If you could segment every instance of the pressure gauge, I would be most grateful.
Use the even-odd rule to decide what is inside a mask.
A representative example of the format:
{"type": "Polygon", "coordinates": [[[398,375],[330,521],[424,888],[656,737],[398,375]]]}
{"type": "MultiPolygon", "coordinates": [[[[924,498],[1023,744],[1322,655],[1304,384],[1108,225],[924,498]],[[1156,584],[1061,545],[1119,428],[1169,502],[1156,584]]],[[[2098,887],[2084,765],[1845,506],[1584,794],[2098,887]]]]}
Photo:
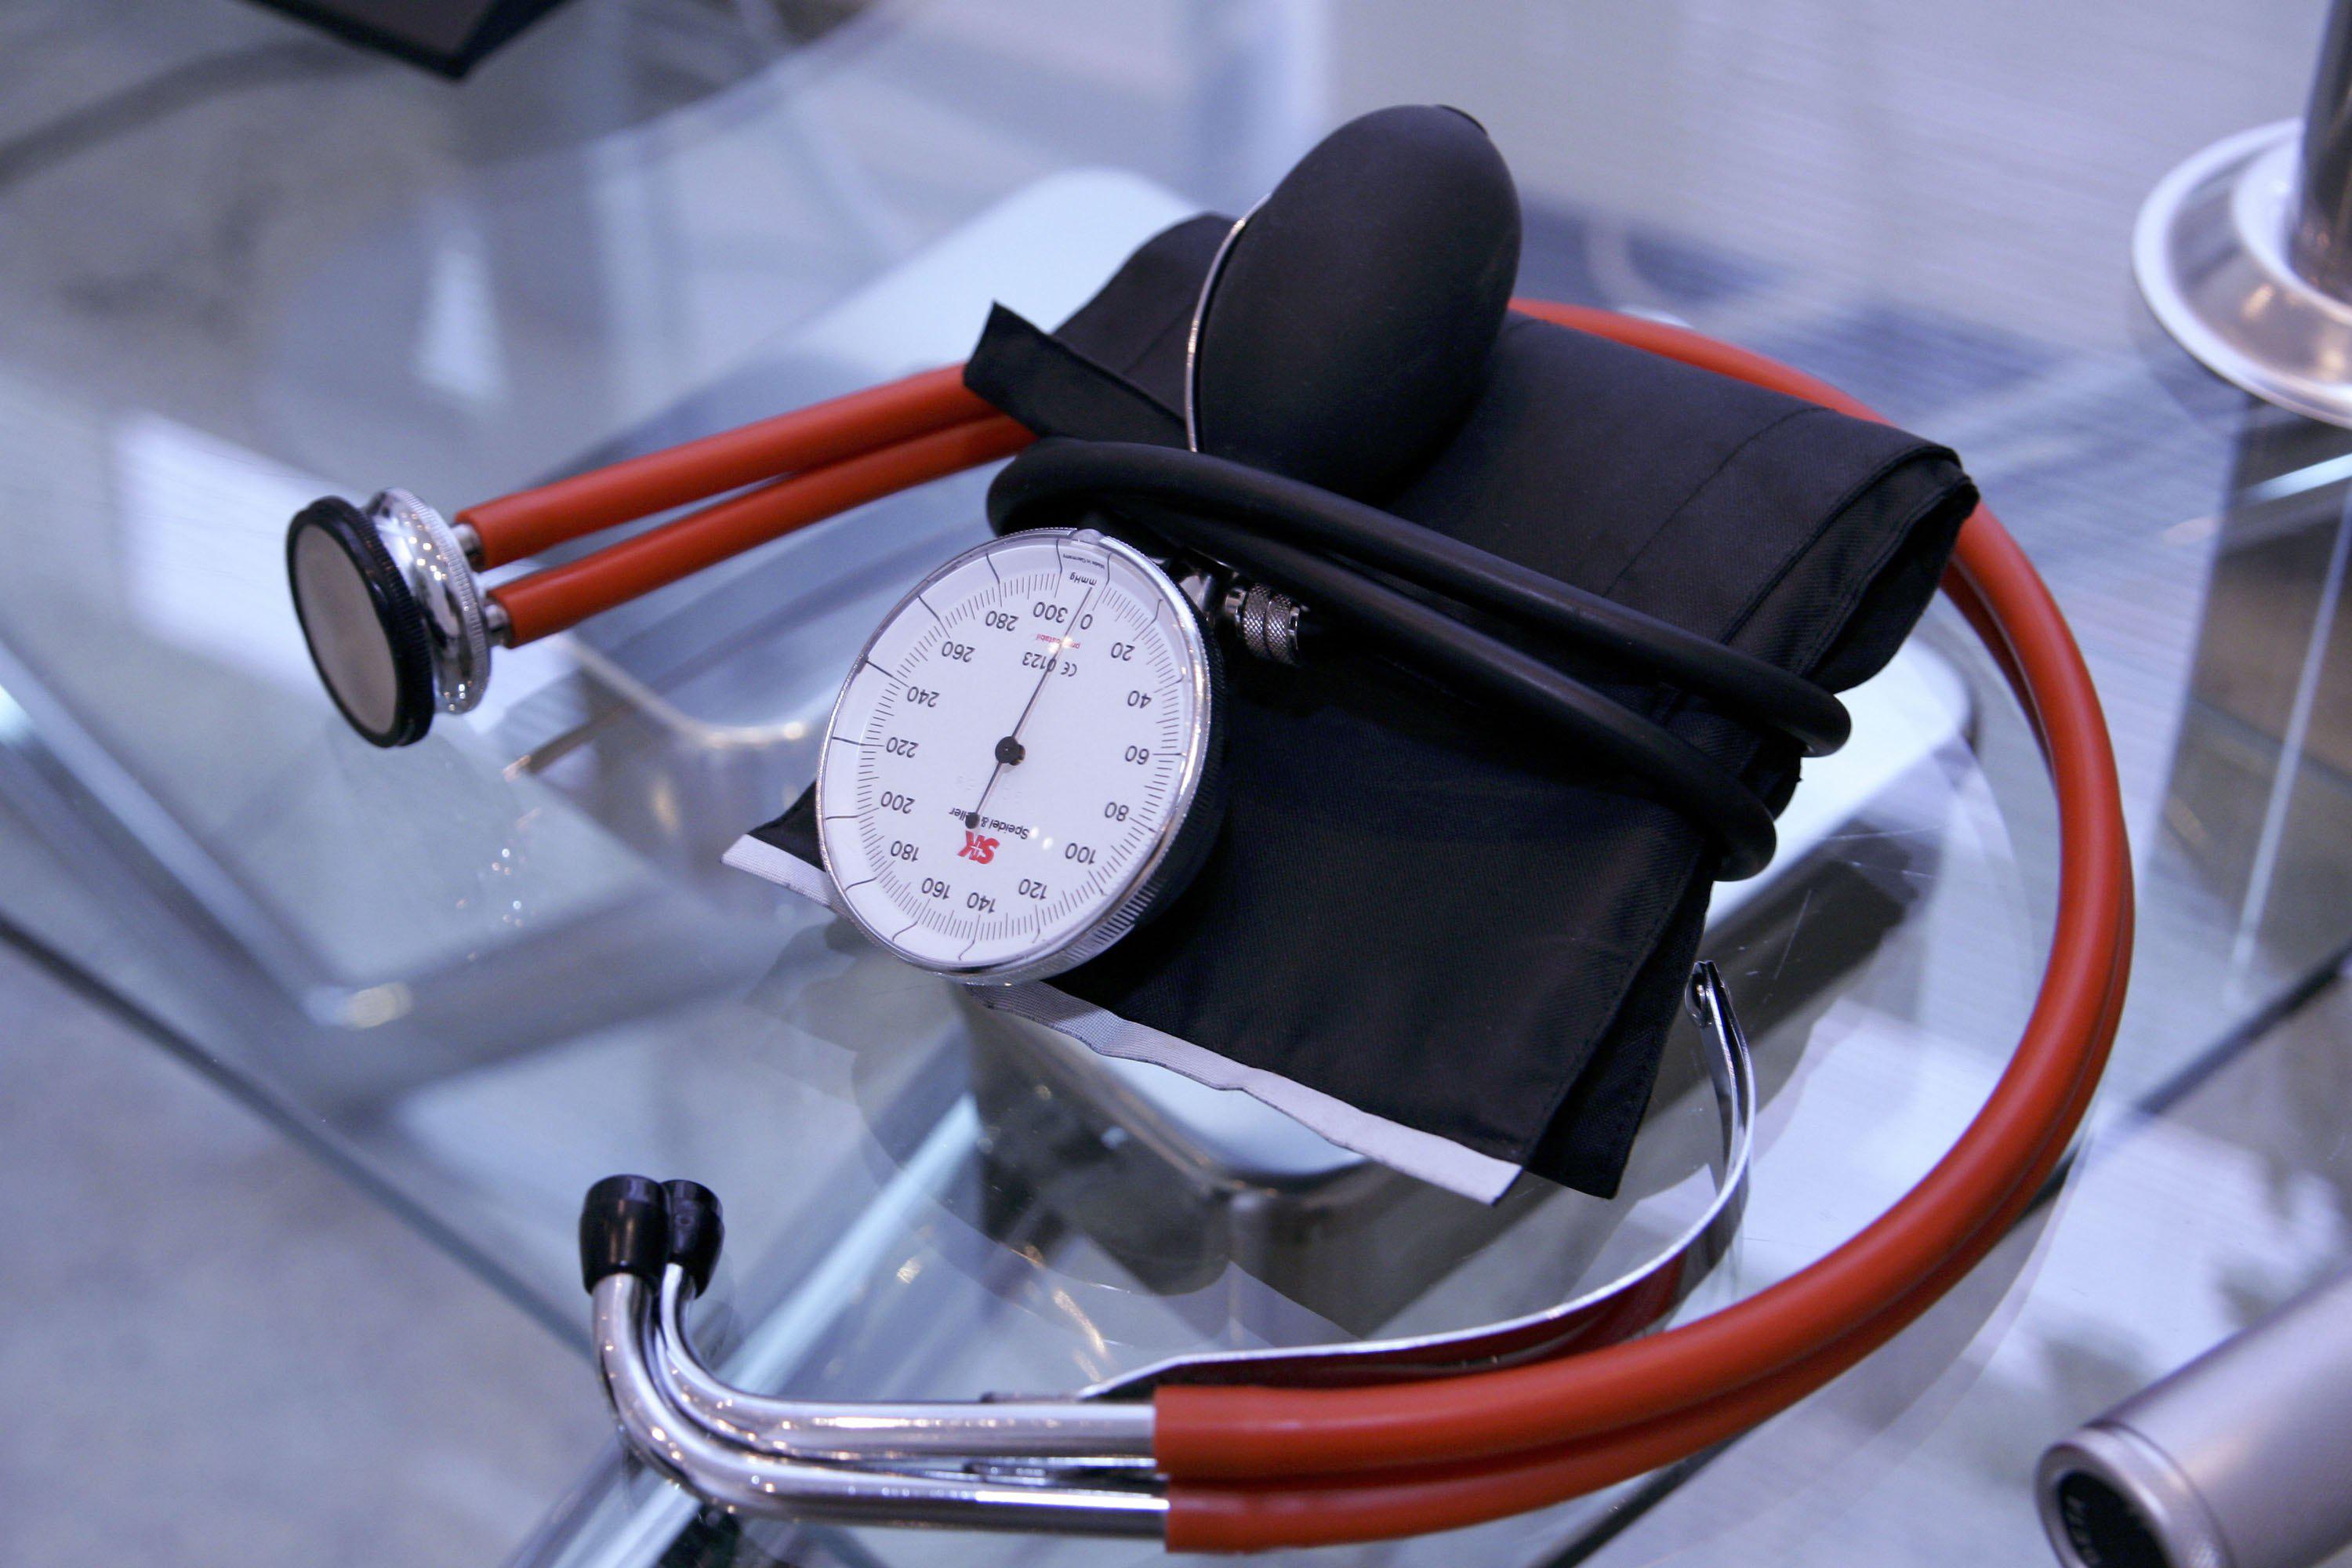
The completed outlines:
{"type": "Polygon", "coordinates": [[[1215,652],[1192,600],[1142,552],[1090,530],[1035,529],[992,541],[945,563],[899,603],[862,649],[835,704],[816,779],[819,844],[838,906],[887,949],[915,965],[970,981],[1012,982],[1064,972],[1099,952],[1181,891],[1214,835],[1220,805],[1220,681],[1215,652]]]}

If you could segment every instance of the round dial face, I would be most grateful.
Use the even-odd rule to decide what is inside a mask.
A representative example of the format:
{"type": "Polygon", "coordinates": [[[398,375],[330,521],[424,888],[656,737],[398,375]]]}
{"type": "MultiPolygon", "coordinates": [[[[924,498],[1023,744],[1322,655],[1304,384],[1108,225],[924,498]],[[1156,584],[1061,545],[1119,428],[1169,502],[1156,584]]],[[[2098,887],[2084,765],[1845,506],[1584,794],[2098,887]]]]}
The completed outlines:
{"type": "Polygon", "coordinates": [[[864,649],[835,705],[816,782],[820,845],[840,905],[880,943],[918,966],[968,978],[1033,979],[1081,963],[1134,925],[1179,866],[1171,852],[1193,807],[1213,753],[1213,673],[1198,616],[1175,585],[1139,551],[1090,531],[1037,530],[991,542],[945,564],[894,610],[864,649]]]}

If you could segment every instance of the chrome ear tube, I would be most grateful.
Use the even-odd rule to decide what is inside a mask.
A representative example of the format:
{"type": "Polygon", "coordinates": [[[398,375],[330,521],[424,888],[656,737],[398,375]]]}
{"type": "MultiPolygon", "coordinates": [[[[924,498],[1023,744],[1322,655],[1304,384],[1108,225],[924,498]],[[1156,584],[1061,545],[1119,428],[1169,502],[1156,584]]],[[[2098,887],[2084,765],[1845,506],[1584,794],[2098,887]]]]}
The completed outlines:
{"type": "Polygon", "coordinates": [[[709,1503],[751,1514],[845,1524],[929,1525],[1107,1535],[1159,1535],[1166,1510],[1165,1500],[1155,1491],[999,1480],[976,1472],[809,1463],[761,1454],[709,1434],[671,1404],[656,1377],[646,1343],[652,1326],[652,1292],[644,1278],[619,1270],[600,1279],[592,1289],[593,1342],[597,1366],[625,1441],[634,1454],[709,1503]]]}
{"type": "Polygon", "coordinates": [[[583,1279],[592,1295],[596,1363],[625,1444],[641,1458],[706,1501],[762,1516],[870,1524],[939,1525],[1101,1535],[1157,1535],[1166,1513],[1165,1482],[1154,1464],[1154,1390],[1174,1384],[1254,1383],[1322,1386],[1430,1377],[1526,1361],[1633,1336],[1668,1315],[1725,1256],[1745,1207],[1756,1100],[1748,1045],[1714,966],[1698,965],[1689,993],[1722,1133],[1721,1173],[1714,1198],[1674,1242],[1633,1270],[1578,1298],[1528,1315],[1458,1331],[1349,1344],[1204,1353],[1171,1359],[1057,1399],[858,1403],[790,1398],[732,1387],[702,1363],[692,1345],[687,1311],[708,1282],[722,1236],[719,1200],[696,1184],[611,1176],[590,1189],[580,1221],[583,1279]]]}
{"type": "MultiPolygon", "coordinates": [[[[708,1503],[757,1516],[845,1524],[924,1525],[1091,1535],[1158,1536],[1168,1507],[1154,1475],[1139,1469],[1129,1485],[1063,1480],[1033,1466],[1006,1477],[990,1473],[986,1461],[1087,1438],[1061,1424],[1072,1408],[1061,1405],[800,1405],[786,1435],[729,1416],[751,1397],[710,1382],[716,1401],[691,1410],[678,1401],[678,1365],[663,1329],[674,1307],[656,1316],[657,1289],[669,1306],[706,1280],[720,1238],[717,1199],[695,1184],[615,1175],[591,1187],[579,1227],[583,1279],[591,1293],[593,1345],[598,1372],[625,1444],[635,1457],[708,1503]]],[[[1150,1407],[1131,1405],[1125,1415],[1126,1441],[1149,1455],[1150,1407]]],[[[1102,1431],[1094,1411],[1076,1406],[1075,1416],[1102,1431]]]]}

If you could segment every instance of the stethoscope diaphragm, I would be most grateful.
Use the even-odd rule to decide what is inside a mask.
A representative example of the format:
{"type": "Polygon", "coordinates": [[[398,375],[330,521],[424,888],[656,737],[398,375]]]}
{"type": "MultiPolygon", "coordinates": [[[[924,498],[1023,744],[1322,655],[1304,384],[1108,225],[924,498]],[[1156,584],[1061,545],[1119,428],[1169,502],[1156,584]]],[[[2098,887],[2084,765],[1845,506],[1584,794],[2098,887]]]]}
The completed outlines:
{"type": "Polygon", "coordinates": [[[295,516],[288,531],[287,563],[294,604],[315,668],[340,711],[364,737],[379,746],[403,745],[423,738],[436,711],[465,713],[480,701],[490,670],[491,616],[457,532],[433,509],[403,489],[383,490],[362,508],[336,497],[321,498],[295,516]]]}

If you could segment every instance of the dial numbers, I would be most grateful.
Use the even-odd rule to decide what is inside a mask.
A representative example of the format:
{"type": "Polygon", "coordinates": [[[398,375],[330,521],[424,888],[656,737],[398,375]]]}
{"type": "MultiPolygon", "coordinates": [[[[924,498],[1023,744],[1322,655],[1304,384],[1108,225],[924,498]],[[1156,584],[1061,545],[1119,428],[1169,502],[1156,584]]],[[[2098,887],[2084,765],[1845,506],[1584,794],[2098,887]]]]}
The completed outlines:
{"type": "Polygon", "coordinates": [[[819,773],[820,844],[842,903],[866,931],[912,963],[944,972],[1002,979],[1052,972],[1099,947],[1104,926],[1133,918],[1124,906],[1164,856],[1193,798],[1207,752],[1207,656],[1190,606],[1154,565],[1129,547],[1089,532],[1052,530],[1018,534],[969,552],[934,574],[884,622],[846,681],[828,732],[819,773]]]}

